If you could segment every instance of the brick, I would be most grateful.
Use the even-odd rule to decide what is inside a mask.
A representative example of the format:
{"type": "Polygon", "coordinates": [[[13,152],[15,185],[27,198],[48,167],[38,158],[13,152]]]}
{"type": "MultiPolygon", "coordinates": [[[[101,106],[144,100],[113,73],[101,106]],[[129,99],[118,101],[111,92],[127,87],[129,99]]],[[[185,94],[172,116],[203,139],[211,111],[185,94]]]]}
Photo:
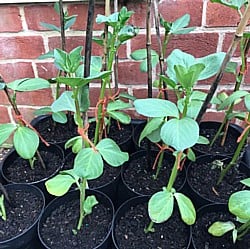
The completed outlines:
{"type": "Polygon", "coordinates": [[[47,30],[49,30],[45,28],[39,23],[44,22],[55,25],[55,26],[60,27],[60,18],[58,14],[54,11],[53,4],[44,5],[38,4],[40,5],[28,5],[24,6],[24,10],[26,22],[27,23],[28,29],[33,30],[40,31],[47,30]]]}
{"type": "MultiPolygon", "coordinates": [[[[77,15],[77,18],[75,23],[72,27],[72,30],[86,30],[87,22],[88,9],[88,5],[86,4],[71,4],[73,5],[69,5],[68,8],[69,15],[77,15]]],[[[95,15],[93,29],[96,30],[103,30],[104,25],[98,24],[95,22],[97,14],[103,14],[104,16],[104,5],[102,4],[95,4],[95,12],[94,17],[95,15]]]]}
{"type": "Polygon", "coordinates": [[[7,107],[1,106],[0,107],[0,123],[8,123],[10,122],[10,118],[8,112],[7,107]]]}
{"type": "Polygon", "coordinates": [[[17,6],[1,5],[0,8],[0,17],[1,15],[0,24],[0,32],[18,32],[22,30],[22,24],[21,17],[19,12],[19,8],[17,6]]]}
{"type": "Polygon", "coordinates": [[[202,121],[215,121],[222,122],[224,118],[224,114],[223,112],[219,112],[213,111],[208,110],[204,115],[202,119],[202,121]]]}
{"type": "Polygon", "coordinates": [[[140,72],[139,66],[140,68],[140,63],[138,62],[131,62],[125,61],[127,62],[119,62],[118,67],[118,71],[119,83],[124,84],[147,84],[147,74],[145,73],[140,72]]]}
{"type": "Polygon", "coordinates": [[[219,27],[236,26],[240,20],[239,16],[236,10],[234,10],[226,6],[216,3],[212,3],[209,1],[208,0],[207,10],[206,23],[206,27],[219,27]]]}
{"type": "Polygon", "coordinates": [[[1,90],[0,93],[0,105],[9,105],[9,102],[7,97],[5,93],[3,93],[5,92],[1,90]]]}
{"type": "Polygon", "coordinates": [[[203,1],[201,0],[185,0],[187,1],[179,0],[174,1],[168,0],[164,0],[160,2],[159,7],[159,11],[160,13],[166,21],[172,22],[174,21],[185,14],[189,14],[190,16],[190,22],[189,26],[201,26],[202,15],[203,1]]]}
{"type": "MultiPolygon", "coordinates": [[[[145,28],[146,26],[147,7],[147,6],[146,2],[141,3],[134,1],[132,1],[127,4],[128,11],[134,11],[134,13],[129,20],[128,23],[140,28],[145,28]]],[[[153,12],[150,13],[153,14],[153,12]]]]}
{"type": "MultiPolygon", "coordinates": [[[[234,38],[234,33],[226,33],[223,41],[222,48],[223,51],[227,52],[228,48],[229,49],[234,38]]],[[[232,55],[235,56],[240,56],[240,46],[239,43],[234,54],[232,55]]]]}
{"type": "Polygon", "coordinates": [[[32,67],[31,63],[27,62],[14,62],[16,63],[12,63],[0,64],[0,73],[2,76],[5,82],[10,82],[18,79],[25,78],[33,78],[34,76],[33,68],[32,67]]]}
{"type": "MultiPolygon", "coordinates": [[[[168,45],[167,52],[167,54],[169,54],[175,49],[179,49],[183,51],[184,52],[189,53],[196,57],[202,57],[207,55],[211,53],[215,53],[217,48],[218,38],[218,34],[216,33],[194,33],[190,34],[174,36],[173,36],[168,45]]],[[[145,36],[141,35],[139,35],[132,40],[131,41],[131,50],[132,52],[138,49],[145,48],[145,42],[146,44],[145,36]]],[[[158,45],[156,35],[152,36],[152,49],[158,51],[158,45]]]]}
{"type": "Polygon", "coordinates": [[[18,105],[22,105],[37,106],[45,106],[50,105],[53,101],[53,99],[51,89],[44,89],[36,91],[28,92],[17,93],[16,101],[18,105]]]}
{"type": "Polygon", "coordinates": [[[43,52],[44,54],[44,49],[43,40],[41,36],[18,36],[16,37],[0,37],[0,58],[3,59],[34,59],[41,55],[43,52]]]}
{"type": "Polygon", "coordinates": [[[48,79],[52,78],[57,77],[58,73],[58,69],[55,67],[54,63],[50,63],[46,62],[42,63],[43,62],[39,63],[36,63],[37,70],[38,72],[38,76],[42,78],[48,79]]]}

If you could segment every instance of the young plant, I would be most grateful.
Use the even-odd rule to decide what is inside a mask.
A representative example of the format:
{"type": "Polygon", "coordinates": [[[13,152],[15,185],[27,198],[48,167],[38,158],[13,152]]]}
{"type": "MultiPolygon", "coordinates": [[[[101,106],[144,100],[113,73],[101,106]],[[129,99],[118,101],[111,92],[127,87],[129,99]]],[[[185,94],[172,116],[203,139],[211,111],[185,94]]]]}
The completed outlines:
{"type": "Polygon", "coordinates": [[[128,153],[122,152],[116,143],[112,140],[108,138],[104,138],[97,143],[91,141],[91,140],[88,136],[88,122],[86,125],[81,114],[89,109],[89,97],[87,85],[94,79],[103,79],[110,75],[112,71],[100,71],[102,66],[98,66],[98,62],[102,61],[96,57],[92,58],[89,77],[83,77],[83,70],[81,62],[82,60],[81,55],[82,47],[78,47],[69,53],[61,50],[56,50],[58,60],[55,60],[55,64],[66,72],[66,77],[58,77],[57,81],[68,85],[71,89],[71,91],[65,91],[51,106],[52,110],[56,112],[61,111],[70,111],[74,113],[74,118],[78,128],[79,135],[68,140],[65,146],[67,148],[72,147],[72,151],[77,154],[75,158],[73,169],[62,171],[56,176],[46,182],[46,187],[48,192],[56,196],[61,196],[67,193],[73,183],[75,183],[80,193],[80,211],[78,224],[76,230],[74,232],[81,229],[84,217],[92,212],[92,209],[98,202],[94,196],[86,196],[87,181],[98,178],[102,175],[104,166],[104,161],[114,167],[118,167],[126,161],[128,160],[128,153]]]}
{"type": "MultiPolygon", "coordinates": [[[[160,78],[166,83],[167,87],[175,92],[177,99],[177,106],[182,117],[187,117],[194,120],[198,114],[206,95],[205,93],[194,89],[195,88],[197,81],[207,79],[213,76],[217,71],[217,69],[223,59],[224,53],[216,53],[200,58],[196,58],[193,56],[178,49],[175,49],[166,59],[168,66],[166,73],[168,75],[160,75],[160,78]]],[[[145,116],[149,117],[149,120],[142,132],[139,139],[139,143],[143,138],[147,137],[151,142],[156,143],[162,142],[160,131],[164,122],[164,118],[152,117],[149,113],[145,116]]],[[[158,176],[163,155],[162,153],[157,168],[156,177],[158,176]]],[[[191,153],[194,161],[194,155],[190,147],[189,151],[190,157],[191,153]]],[[[164,151],[164,144],[160,146],[162,152],[164,151]]]]}
{"type": "MultiPolygon", "coordinates": [[[[238,239],[239,240],[243,239],[243,237],[247,234],[248,234],[250,227],[250,191],[248,190],[244,190],[233,193],[230,197],[228,203],[228,207],[230,212],[236,217],[237,224],[234,223],[236,222],[230,221],[217,221],[215,222],[209,227],[208,232],[213,235],[213,236],[220,237],[229,232],[232,232],[232,237],[233,243],[236,243],[238,239]]],[[[250,187],[250,178],[241,181],[241,183],[248,187],[250,187]]]]}
{"type": "Polygon", "coordinates": [[[48,147],[48,144],[39,134],[24,118],[21,114],[17,106],[16,99],[16,95],[18,92],[22,92],[38,90],[51,87],[48,81],[40,78],[27,78],[23,79],[16,80],[7,84],[3,82],[0,83],[0,90],[3,90],[7,98],[13,109],[17,123],[12,123],[0,124],[0,145],[4,143],[12,134],[13,136],[13,144],[15,149],[19,156],[28,160],[32,169],[34,165],[35,157],[36,153],[38,157],[44,168],[46,168],[44,164],[40,154],[37,149],[38,149],[40,138],[48,147]]]}
{"type": "Polygon", "coordinates": [[[156,98],[142,99],[135,100],[134,103],[135,108],[138,113],[151,119],[142,132],[140,139],[151,134],[158,128],[159,132],[154,132],[154,139],[158,141],[163,141],[162,151],[167,150],[171,151],[175,159],[171,174],[167,186],[163,188],[163,190],[156,193],[149,199],[148,210],[151,222],[145,230],[146,232],[150,232],[154,231],[153,227],[153,223],[161,223],[167,221],[172,215],[174,207],[174,199],[176,199],[181,215],[182,220],[187,224],[191,225],[195,222],[196,214],[194,207],[190,199],[183,194],[177,192],[173,187],[178,174],[178,171],[182,169],[185,157],[194,160],[195,156],[191,149],[191,147],[198,143],[207,143],[206,139],[199,136],[199,125],[194,119],[197,110],[195,111],[196,105],[191,105],[192,101],[193,87],[197,81],[207,69],[205,64],[197,62],[193,57],[188,55],[189,60],[182,58],[187,62],[184,64],[172,64],[173,73],[170,68],[169,74],[174,73],[175,79],[185,91],[185,95],[179,99],[177,105],[170,101],[156,98]]]}
{"type": "MultiPolygon", "coordinates": [[[[107,16],[102,15],[98,14],[96,20],[96,24],[104,24],[108,27],[109,31],[107,37],[103,35],[99,38],[92,38],[95,42],[104,47],[104,69],[108,71],[112,70],[115,57],[121,45],[138,34],[139,29],[131,25],[126,24],[133,13],[132,11],[128,11],[126,7],[122,7],[120,11],[107,16]]],[[[118,110],[120,110],[129,108],[131,105],[119,99],[119,93],[115,93],[112,97],[111,90],[111,75],[109,75],[101,80],[102,81],[97,108],[96,125],[94,142],[96,143],[102,138],[104,130],[105,125],[110,123],[112,118],[122,123],[126,124],[130,123],[130,117],[126,114],[118,110]],[[109,93],[108,97],[105,96],[107,89],[109,93]]],[[[127,97],[124,94],[123,97],[127,97]]]]}

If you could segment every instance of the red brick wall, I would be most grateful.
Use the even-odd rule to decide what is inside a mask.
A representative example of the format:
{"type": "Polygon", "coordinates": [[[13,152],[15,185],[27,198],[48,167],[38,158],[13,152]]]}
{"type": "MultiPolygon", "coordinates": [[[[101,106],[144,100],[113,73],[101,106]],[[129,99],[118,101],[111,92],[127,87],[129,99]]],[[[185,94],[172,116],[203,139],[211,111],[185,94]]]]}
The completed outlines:
{"type": "MultiPolygon", "coordinates": [[[[44,28],[39,23],[43,21],[59,26],[59,19],[55,13],[53,8],[53,4],[22,4],[14,5],[0,5],[0,73],[6,82],[10,82],[16,79],[26,77],[41,77],[48,78],[56,75],[56,70],[50,60],[37,60],[38,56],[60,45],[59,35],[55,32],[49,31],[44,28]]],[[[194,26],[197,28],[192,33],[174,38],[170,42],[169,52],[175,48],[179,48],[198,57],[204,56],[217,51],[227,51],[239,19],[235,11],[229,9],[218,4],[212,3],[206,0],[161,0],[159,11],[167,21],[172,21],[186,13],[191,14],[191,21],[190,26],[194,26]]],[[[145,27],[146,3],[141,1],[131,1],[127,4],[128,10],[134,10],[135,14],[130,22],[140,28],[140,34],[122,47],[119,53],[119,83],[121,88],[138,97],[146,97],[147,81],[147,76],[139,71],[139,63],[131,60],[130,53],[134,50],[140,48],[145,48],[145,27]]],[[[77,14],[78,16],[77,20],[73,27],[66,33],[67,39],[67,49],[70,50],[79,45],[84,45],[84,31],[86,26],[87,14],[87,4],[72,4],[64,4],[70,15],[77,14]]],[[[29,94],[21,92],[17,99],[20,108],[25,111],[28,121],[33,117],[32,111],[38,107],[51,104],[53,99],[51,90],[44,90],[29,94]]],[[[8,104],[6,99],[2,92],[0,92],[0,123],[13,120],[11,109],[8,104]]],[[[230,91],[233,87],[234,79],[225,75],[218,91],[226,89],[230,91]]],[[[93,84],[91,91],[92,106],[94,106],[98,95],[98,84],[93,84]]],[[[205,90],[209,89],[211,80],[200,83],[197,88],[205,90]]],[[[220,119],[219,114],[210,113],[205,116],[209,119],[220,119]]],[[[101,49],[95,44],[93,50],[93,55],[101,55],[101,49]]],[[[102,4],[97,4],[95,12],[103,14],[104,9],[102,4]]],[[[249,90],[250,77],[246,74],[244,89],[249,90]]],[[[101,34],[102,26],[95,24],[95,35],[101,34]]],[[[153,29],[152,34],[153,48],[158,48],[153,29]]],[[[237,53],[234,60],[239,61],[237,53]]],[[[215,110],[209,109],[212,113],[215,110]]]]}

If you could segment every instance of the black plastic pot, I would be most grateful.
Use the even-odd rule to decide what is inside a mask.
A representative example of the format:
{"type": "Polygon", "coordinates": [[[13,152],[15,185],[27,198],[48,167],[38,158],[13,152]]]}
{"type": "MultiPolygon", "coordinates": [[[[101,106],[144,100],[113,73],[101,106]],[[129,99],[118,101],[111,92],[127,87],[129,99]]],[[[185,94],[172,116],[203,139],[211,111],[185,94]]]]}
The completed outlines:
{"type": "MultiPolygon", "coordinates": [[[[30,245],[34,245],[36,243],[37,235],[37,227],[38,221],[40,218],[44,210],[45,204],[45,198],[41,190],[35,186],[27,184],[7,184],[9,185],[5,185],[6,190],[8,191],[12,190],[22,192],[22,193],[26,191],[27,192],[34,197],[38,198],[41,202],[40,209],[39,211],[37,206],[35,210],[39,213],[36,218],[32,223],[32,225],[23,230],[21,233],[12,238],[8,239],[4,241],[0,241],[0,248],[3,249],[24,249],[29,248],[30,245]]],[[[31,209],[29,210],[19,210],[23,212],[25,211],[28,214],[25,216],[30,216],[28,215],[36,211],[30,207],[30,205],[27,206],[31,209]]],[[[7,210],[7,220],[8,218],[8,208],[7,210]]],[[[14,223],[10,225],[16,226],[16,224],[14,223]]],[[[10,194],[10,199],[13,198],[10,194]]],[[[20,219],[18,215],[17,219],[20,219]]]]}
{"type": "MultiPolygon", "coordinates": [[[[151,168],[154,162],[154,160],[157,154],[155,151],[151,151],[152,156],[148,156],[150,155],[144,150],[143,150],[135,152],[131,155],[129,161],[125,163],[122,167],[121,174],[121,179],[120,183],[118,187],[118,192],[117,197],[118,205],[120,205],[127,200],[134,197],[139,196],[145,196],[152,195],[153,193],[161,190],[161,188],[167,184],[168,178],[166,174],[165,175],[166,171],[163,173],[160,172],[160,175],[164,177],[164,180],[160,186],[158,186],[157,190],[155,185],[157,180],[153,180],[153,171],[151,171],[151,168]],[[150,168],[147,166],[147,162],[145,163],[145,167],[144,172],[145,170],[145,176],[146,174],[150,176],[149,182],[151,183],[149,187],[148,185],[149,190],[140,192],[135,190],[134,186],[129,185],[126,181],[125,177],[125,173],[129,172],[130,167],[134,168],[137,166],[132,166],[134,161],[137,160],[141,162],[143,160],[139,158],[146,157],[151,157],[150,168]]],[[[182,189],[185,185],[186,176],[185,169],[185,167],[181,173],[183,177],[181,182],[179,182],[180,177],[179,179],[177,176],[178,183],[176,180],[175,186],[176,188],[176,184],[178,184],[177,189],[178,191],[182,189]]],[[[174,158],[171,154],[165,153],[164,156],[164,161],[173,162],[174,162],[174,158]]],[[[142,189],[143,190],[146,188],[144,183],[148,183],[143,179],[135,179],[136,182],[139,182],[142,189]]],[[[136,178],[138,176],[133,174],[132,178],[136,178]]],[[[170,173],[172,168],[170,168],[168,172],[170,173]]]]}
{"type": "MultiPolygon", "coordinates": [[[[223,204],[227,203],[228,198],[224,199],[220,199],[219,192],[217,195],[216,191],[217,187],[216,182],[217,184],[218,177],[215,172],[212,178],[205,173],[201,174],[207,179],[199,179],[196,175],[196,181],[201,185],[205,186],[206,190],[210,187],[208,185],[210,181],[214,183],[214,189],[209,189],[209,192],[211,192],[211,196],[208,196],[196,189],[192,183],[192,175],[197,173],[201,168],[202,170],[203,163],[211,163],[216,160],[221,160],[225,163],[230,162],[230,158],[218,155],[214,156],[208,155],[198,156],[195,162],[191,162],[188,166],[186,172],[187,175],[186,180],[186,191],[185,191],[192,200],[197,209],[202,206],[215,203],[223,203],[223,204]]],[[[232,173],[232,179],[230,174],[226,177],[231,180],[233,185],[234,184],[238,186],[239,190],[244,187],[240,182],[241,178],[238,178],[243,176],[250,177],[250,171],[246,164],[241,161],[237,172],[241,175],[237,176],[232,173]],[[236,177],[237,183],[233,181],[233,177],[236,177]]],[[[235,189],[231,189],[228,193],[228,197],[235,189]]],[[[209,170],[213,173],[213,168],[209,170]]],[[[217,172],[220,171],[218,168],[217,172]]]]}
{"type": "MultiPolygon", "coordinates": [[[[16,149],[13,149],[7,154],[3,160],[1,165],[0,166],[0,171],[1,175],[4,180],[3,184],[12,183],[25,183],[39,187],[43,192],[46,198],[47,202],[51,200],[53,198],[47,191],[45,187],[45,181],[54,176],[62,169],[64,162],[64,153],[61,147],[58,146],[54,144],[52,144],[48,147],[43,144],[40,144],[38,149],[40,152],[44,151],[48,151],[53,154],[58,155],[56,156],[60,159],[60,163],[59,163],[57,168],[54,169],[52,173],[48,176],[43,178],[32,181],[27,181],[27,179],[22,179],[14,180],[9,177],[7,173],[8,169],[13,166],[13,161],[20,157],[15,150],[16,149]]],[[[47,158],[48,162],[51,158],[47,158]]]]}
{"type": "MultiPolygon", "coordinates": [[[[64,213],[63,205],[70,205],[70,202],[76,200],[78,201],[79,197],[79,190],[73,190],[61,197],[58,197],[53,200],[49,204],[45,209],[43,214],[38,224],[38,235],[42,245],[47,249],[51,248],[47,243],[45,238],[43,232],[43,226],[45,226],[45,230],[49,225],[50,216],[55,212],[62,213],[63,216],[68,217],[68,222],[70,223],[72,214],[66,213],[64,213]]],[[[96,205],[102,205],[106,208],[110,210],[112,217],[110,224],[107,228],[107,232],[105,237],[100,244],[93,248],[92,248],[85,244],[83,248],[96,249],[108,249],[112,246],[111,229],[111,225],[113,220],[114,214],[114,208],[112,203],[108,196],[98,191],[94,190],[87,190],[86,192],[87,196],[91,195],[95,195],[99,203],[96,205]]],[[[95,228],[99,229],[102,225],[103,220],[99,220],[99,225],[95,228]]],[[[87,224],[83,224],[82,230],[90,225],[87,224]]],[[[68,227],[71,225],[75,228],[77,224],[77,223],[67,225],[68,227]]],[[[75,210],[71,209],[71,213],[78,212],[75,210]]],[[[60,234],[56,239],[60,240],[60,234]]],[[[74,237],[73,232],[71,231],[69,232],[72,233],[72,237],[74,237]]],[[[71,249],[72,245],[68,248],[71,249]]],[[[58,223],[61,222],[58,219],[58,223]]],[[[56,227],[60,226],[59,224],[56,227]]],[[[65,235],[66,237],[66,232],[65,235]]]]}
{"type": "MultiPolygon", "coordinates": [[[[215,150],[215,147],[211,147],[208,145],[202,145],[198,144],[193,147],[194,153],[195,151],[196,156],[205,155],[218,155],[218,154],[222,156],[232,157],[236,149],[238,144],[237,141],[238,137],[241,135],[242,129],[241,127],[235,124],[230,124],[228,129],[228,133],[225,144],[222,148],[220,145],[220,138],[219,140],[215,142],[216,148],[215,150]]],[[[215,134],[218,130],[221,124],[220,122],[210,121],[205,121],[200,123],[200,135],[202,135],[206,137],[211,141],[215,134]],[[213,137],[210,137],[210,135],[205,132],[210,130],[213,134],[211,136],[213,136],[213,137]]]]}
{"type": "Polygon", "coordinates": [[[231,231],[221,237],[214,237],[208,233],[208,229],[211,224],[216,221],[227,221],[231,220],[231,221],[235,222],[235,217],[229,212],[227,204],[221,204],[215,203],[217,204],[209,204],[201,207],[197,212],[197,216],[196,223],[191,227],[192,237],[192,248],[195,249],[205,248],[212,249],[218,248],[233,249],[246,249],[250,248],[250,235],[245,235],[242,241],[237,241],[234,245],[233,243],[231,231]]]}
{"type": "MultiPolygon", "coordinates": [[[[117,211],[113,222],[112,231],[112,236],[113,242],[115,249],[128,248],[134,249],[163,248],[171,248],[166,246],[160,241],[168,234],[172,234],[171,239],[177,238],[173,232],[173,227],[169,229],[168,226],[168,221],[161,224],[154,224],[155,232],[147,234],[144,233],[144,228],[148,226],[150,222],[147,212],[147,204],[149,200],[150,196],[138,196],[128,200],[121,205],[117,211]],[[128,226],[125,234],[117,236],[120,234],[120,229],[124,230],[123,229],[126,225],[128,226]],[[138,205],[142,205],[140,204],[145,205],[145,209],[142,213],[141,211],[143,207],[138,208],[138,205]],[[159,232],[163,226],[170,232],[163,231],[159,232]],[[135,245],[130,241],[131,237],[136,240],[135,245]],[[118,236],[125,237],[125,240],[120,240],[118,236]],[[140,231],[140,235],[134,234],[138,231],[140,231]],[[135,214],[131,215],[130,212],[134,212],[135,210],[135,214]],[[148,239],[150,244],[145,243],[148,239]],[[157,234],[157,231],[163,235],[157,234]],[[130,245],[133,244],[133,247],[130,245]]],[[[175,229],[179,229],[179,234],[183,239],[185,236],[186,243],[185,247],[180,247],[187,249],[190,247],[191,241],[191,229],[183,223],[178,226],[179,220],[176,223],[175,229]],[[186,234],[182,232],[182,228],[179,227],[184,225],[186,234]]],[[[178,240],[177,244],[182,244],[178,240]]],[[[171,217],[169,220],[173,219],[171,217]]],[[[176,205],[176,209],[178,209],[176,205]]]]}

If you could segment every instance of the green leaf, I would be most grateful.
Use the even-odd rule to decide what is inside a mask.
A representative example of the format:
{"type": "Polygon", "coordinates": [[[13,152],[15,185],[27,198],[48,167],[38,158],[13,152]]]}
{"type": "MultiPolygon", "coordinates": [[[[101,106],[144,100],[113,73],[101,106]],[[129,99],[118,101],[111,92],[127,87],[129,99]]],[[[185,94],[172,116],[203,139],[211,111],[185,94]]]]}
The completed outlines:
{"type": "Polygon", "coordinates": [[[83,208],[86,215],[87,213],[87,215],[92,213],[93,207],[98,204],[98,202],[95,196],[93,195],[89,196],[87,196],[83,204],[83,208]]]}
{"type": "Polygon", "coordinates": [[[163,122],[163,119],[161,118],[153,118],[149,121],[148,121],[141,133],[140,136],[140,137],[138,142],[140,146],[140,144],[143,139],[148,136],[154,131],[160,128],[163,122]]]}
{"type": "Polygon", "coordinates": [[[108,164],[114,167],[116,167],[122,165],[124,162],[128,161],[129,157],[127,152],[122,152],[119,147],[112,139],[106,138],[104,139],[103,139],[98,143],[96,147],[101,155],[108,164]]]}
{"type": "Polygon", "coordinates": [[[131,108],[133,106],[130,103],[122,101],[123,100],[117,99],[119,100],[112,101],[108,103],[107,108],[107,112],[119,110],[131,108]]]}
{"type": "Polygon", "coordinates": [[[78,181],[79,177],[75,175],[73,170],[64,170],[66,171],[61,171],[59,174],[52,178],[46,181],[45,184],[47,191],[51,194],[57,196],[62,196],[68,192],[73,183],[79,182],[78,181]]]}
{"type": "Polygon", "coordinates": [[[46,53],[39,56],[38,59],[42,60],[43,59],[47,59],[54,58],[54,50],[50,51],[46,53]]]}
{"type": "Polygon", "coordinates": [[[191,200],[183,194],[181,193],[174,193],[174,196],[177,201],[178,205],[182,220],[188,225],[192,225],[195,223],[196,217],[196,212],[193,204],[191,200]]]}
{"type": "Polygon", "coordinates": [[[52,112],[52,111],[50,106],[45,106],[47,107],[43,107],[36,110],[34,112],[35,115],[44,115],[52,112]]]}
{"type": "Polygon", "coordinates": [[[168,220],[171,216],[173,212],[174,204],[174,200],[173,193],[170,192],[165,189],[165,190],[155,193],[150,199],[148,205],[148,210],[149,216],[152,221],[156,223],[162,223],[168,220]]]}
{"type": "Polygon", "coordinates": [[[134,101],[134,105],[136,110],[138,113],[148,117],[165,117],[169,116],[174,117],[179,117],[179,112],[175,104],[170,101],[161,99],[153,98],[150,98],[146,99],[138,99],[134,101]]]}
{"type": "Polygon", "coordinates": [[[39,138],[36,132],[27,127],[23,127],[21,126],[17,128],[14,134],[13,141],[14,146],[17,152],[21,157],[25,159],[29,159],[33,158],[38,148],[39,144],[39,138]]]}
{"type": "Polygon", "coordinates": [[[194,151],[190,148],[188,150],[187,156],[189,160],[195,162],[196,158],[194,151]]]}
{"type": "MultiPolygon", "coordinates": [[[[250,178],[246,178],[248,179],[241,180],[240,182],[248,187],[250,187],[250,178]]],[[[0,132],[0,134],[1,134],[1,133],[0,132]]]]}
{"type": "Polygon", "coordinates": [[[239,90],[234,92],[227,98],[226,98],[218,108],[218,110],[222,110],[227,107],[228,107],[236,101],[237,101],[241,98],[244,97],[249,94],[247,91],[243,90],[239,90]]]}
{"type": "Polygon", "coordinates": [[[63,112],[53,112],[52,114],[52,118],[55,122],[63,124],[67,123],[67,115],[63,112]]]}
{"type": "Polygon", "coordinates": [[[183,151],[186,149],[191,147],[196,144],[199,138],[199,126],[196,121],[190,118],[186,117],[185,117],[181,119],[172,119],[163,124],[162,128],[161,129],[161,137],[164,143],[174,148],[178,151],[183,151]]]}
{"type": "Polygon", "coordinates": [[[65,149],[67,149],[71,147],[72,147],[72,152],[74,153],[78,153],[83,147],[83,140],[81,136],[78,136],[74,137],[68,140],[65,144],[65,149]]]}
{"type": "Polygon", "coordinates": [[[205,66],[204,64],[198,63],[200,64],[195,64],[189,67],[190,68],[185,68],[184,66],[180,65],[175,65],[174,68],[178,82],[180,82],[180,83],[184,89],[189,89],[193,87],[193,86],[197,81],[202,71],[204,70],[205,66]]]}
{"type": "Polygon", "coordinates": [[[66,52],[60,49],[54,49],[54,59],[55,57],[54,63],[56,67],[60,70],[67,72],[69,72],[69,68],[68,55],[66,52]]]}
{"type": "Polygon", "coordinates": [[[225,72],[234,74],[235,76],[237,72],[238,63],[237,65],[237,62],[233,62],[231,61],[227,63],[225,70],[225,72]]]}
{"type": "Polygon", "coordinates": [[[49,30],[54,31],[60,32],[61,31],[60,27],[55,26],[55,25],[43,22],[40,22],[40,25],[45,28],[49,30]]]}
{"type": "Polygon", "coordinates": [[[250,94],[247,94],[244,99],[244,101],[247,111],[250,112],[250,94]]]}
{"type": "Polygon", "coordinates": [[[64,29],[66,30],[72,26],[73,26],[74,22],[75,23],[77,16],[78,15],[73,15],[69,17],[65,17],[65,22],[64,29]]]}
{"type": "Polygon", "coordinates": [[[198,144],[209,144],[210,142],[207,138],[203,136],[199,136],[197,143],[198,144]]]}
{"type": "Polygon", "coordinates": [[[111,111],[107,112],[110,117],[116,120],[117,120],[123,124],[130,124],[131,120],[131,117],[127,114],[122,112],[116,111],[112,111],[110,112],[111,111]]]}
{"type": "Polygon", "coordinates": [[[231,196],[230,196],[228,204],[230,212],[241,219],[250,219],[250,191],[248,190],[244,190],[233,193],[231,196]]]}
{"type": "Polygon", "coordinates": [[[103,171],[103,161],[99,152],[96,151],[91,148],[83,148],[76,156],[74,162],[74,170],[75,174],[81,178],[86,178],[84,179],[90,180],[95,179],[102,175],[103,171]]]}
{"type": "Polygon", "coordinates": [[[186,34],[194,30],[196,28],[185,28],[189,25],[190,19],[190,15],[188,14],[186,14],[181,17],[175,20],[172,24],[170,30],[170,35],[171,33],[174,34],[186,34]]]}
{"type": "Polygon", "coordinates": [[[45,88],[49,88],[50,86],[49,82],[47,80],[40,78],[24,78],[26,79],[22,79],[16,80],[10,83],[8,83],[7,87],[15,91],[21,91],[19,92],[29,91],[40,90],[45,88]]]}
{"type": "Polygon", "coordinates": [[[238,10],[243,6],[246,1],[244,0],[229,0],[231,1],[225,0],[211,0],[211,2],[215,3],[219,3],[221,4],[237,10],[238,10]]]}
{"type": "Polygon", "coordinates": [[[9,137],[16,129],[17,128],[15,124],[9,123],[5,124],[0,124],[0,145],[2,145],[9,137]]]}
{"type": "Polygon", "coordinates": [[[235,226],[231,221],[224,222],[218,221],[216,222],[215,222],[209,227],[208,232],[214,236],[219,237],[220,237],[226,233],[232,230],[234,230],[235,226]]]}
{"type": "Polygon", "coordinates": [[[81,55],[83,48],[82,46],[79,46],[75,48],[68,54],[68,58],[70,63],[69,72],[71,73],[75,73],[79,66],[82,61],[82,55],[81,55]]]}
{"type": "Polygon", "coordinates": [[[73,95],[72,91],[64,91],[57,100],[55,100],[51,106],[51,108],[53,112],[68,111],[76,112],[75,105],[73,97],[73,95]]]}
{"type": "MultiPolygon", "coordinates": [[[[140,65],[140,70],[143,72],[147,72],[147,50],[145,49],[139,49],[131,53],[131,58],[137,61],[142,61],[140,65]]],[[[151,50],[151,62],[152,68],[155,68],[156,66],[159,62],[159,56],[155,50],[151,50]]]]}

